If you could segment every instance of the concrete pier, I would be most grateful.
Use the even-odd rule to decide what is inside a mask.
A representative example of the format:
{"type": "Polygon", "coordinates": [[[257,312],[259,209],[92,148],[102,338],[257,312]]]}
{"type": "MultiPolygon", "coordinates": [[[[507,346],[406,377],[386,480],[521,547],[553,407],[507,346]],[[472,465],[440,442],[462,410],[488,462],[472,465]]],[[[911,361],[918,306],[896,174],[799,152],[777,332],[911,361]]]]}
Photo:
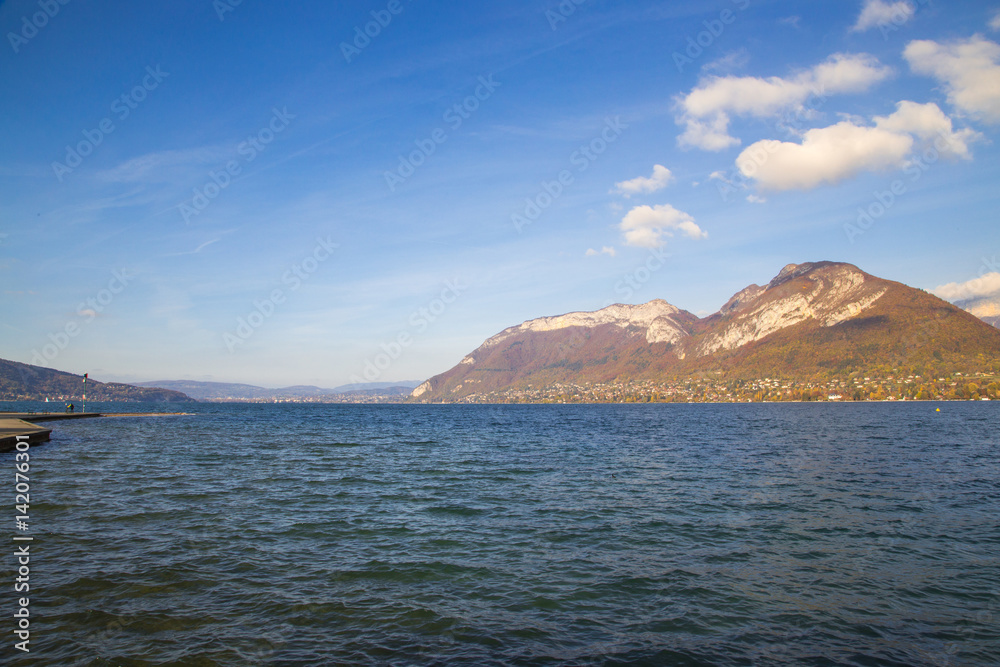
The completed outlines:
{"type": "Polygon", "coordinates": [[[38,426],[33,422],[38,422],[100,417],[100,413],[0,413],[0,453],[14,450],[18,441],[18,436],[22,436],[21,440],[33,445],[50,441],[51,429],[38,426]]]}
{"type": "Polygon", "coordinates": [[[120,418],[137,417],[191,416],[191,413],[115,413],[111,414],[93,413],[22,413],[0,412],[0,453],[12,451],[16,448],[18,436],[25,436],[30,444],[49,442],[52,429],[36,426],[34,422],[45,422],[104,417],[115,417],[120,418]]]}
{"type": "Polygon", "coordinates": [[[19,419],[0,419],[0,452],[14,451],[20,435],[23,442],[26,437],[28,444],[35,444],[46,442],[50,439],[51,430],[34,425],[19,419]]]}

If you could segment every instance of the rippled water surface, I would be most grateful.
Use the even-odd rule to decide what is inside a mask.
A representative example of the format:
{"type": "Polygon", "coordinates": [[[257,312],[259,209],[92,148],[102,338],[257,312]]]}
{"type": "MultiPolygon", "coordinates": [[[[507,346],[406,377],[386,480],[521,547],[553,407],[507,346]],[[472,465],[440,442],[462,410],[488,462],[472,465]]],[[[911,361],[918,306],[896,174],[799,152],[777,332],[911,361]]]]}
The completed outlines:
{"type": "MultiPolygon", "coordinates": [[[[428,406],[190,405],[194,416],[113,418],[55,423],[52,442],[32,451],[32,653],[22,664],[81,665],[571,664],[728,665],[1000,665],[1000,403],[562,406],[428,406]]],[[[0,462],[13,472],[13,454],[2,454],[0,462]]]]}

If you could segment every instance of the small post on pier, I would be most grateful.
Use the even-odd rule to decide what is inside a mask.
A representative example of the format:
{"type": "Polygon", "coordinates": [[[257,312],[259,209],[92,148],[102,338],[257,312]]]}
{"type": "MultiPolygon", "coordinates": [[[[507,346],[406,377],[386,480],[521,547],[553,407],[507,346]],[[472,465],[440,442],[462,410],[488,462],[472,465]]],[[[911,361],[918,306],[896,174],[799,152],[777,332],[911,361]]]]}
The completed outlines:
{"type": "Polygon", "coordinates": [[[86,385],[89,373],[85,373],[83,377],[83,385],[82,406],[82,410],[85,414],[86,410],[86,385]]]}

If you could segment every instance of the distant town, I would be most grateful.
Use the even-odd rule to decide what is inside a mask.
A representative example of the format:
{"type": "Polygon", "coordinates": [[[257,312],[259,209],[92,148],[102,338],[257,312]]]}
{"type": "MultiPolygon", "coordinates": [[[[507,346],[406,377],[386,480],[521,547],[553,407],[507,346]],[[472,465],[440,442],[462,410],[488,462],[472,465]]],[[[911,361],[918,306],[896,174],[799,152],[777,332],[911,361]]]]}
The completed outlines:
{"type": "Polygon", "coordinates": [[[1000,376],[983,373],[968,375],[956,372],[952,377],[927,378],[913,375],[880,377],[864,376],[819,382],[801,382],[770,378],[758,380],[719,380],[703,378],[678,381],[652,381],[596,383],[559,383],[543,387],[510,388],[463,397],[457,403],[723,403],[746,402],[835,401],[984,400],[1000,400],[1000,376]]]}
{"type": "MultiPolygon", "coordinates": [[[[747,402],[855,401],[974,400],[1000,400],[1000,376],[986,373],[967,374],[956,373],[950,377],[927,378],[917,375],[878,377],[864,376],[819,382],[806,382],[769,378],[758,380],[719,380],[702,378],[679,381],[658,381],[587,383],[559,383],[542,387],[510,388],[466,396],[454,402],[464,404],[544,403],[722,403],[747,402]]],[[[209,402],[278,403],[400,404],[413,401],[408,396],[395,393],[366,392],[323,396],[260,399],[218,398],[209,402]]]]}

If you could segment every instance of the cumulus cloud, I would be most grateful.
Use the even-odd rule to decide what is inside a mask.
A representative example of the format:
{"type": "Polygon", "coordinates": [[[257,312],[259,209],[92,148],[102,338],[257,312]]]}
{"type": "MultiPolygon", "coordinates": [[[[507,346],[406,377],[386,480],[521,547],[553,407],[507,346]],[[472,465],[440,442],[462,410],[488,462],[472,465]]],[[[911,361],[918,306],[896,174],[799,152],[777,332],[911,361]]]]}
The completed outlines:
{"type": "Polygon", "coordinates": [[[951,119],[934,103],[920,104],[909,101],[898,102],[896,113],[886,117],[874,117],[878,128],[901,134],[910,134],[920,139],[926,144],[932,143],[939,152],[950,157],[971,159],[969,144],[981,138],[980,134],[970,129],[955,130],[951,119]]]}
{"type": "Polygon", "coordinates": [[[668,186],[673,179],[672,173],[665,167],[661,165],[655,165],[651,177],[639,177],[629,180],[621,182],[615,184],[616,190],[619,194],[629,197],[634,194],[649,193],[655,192],[668,186]]]}
{"type": "Polygon", "coordinates": [[[692,216],[669,205],[660,205],[655,207],[645,206],[635,207],[624,217],[619,226],[624,233],[626,244],[639,247],[654,248],[663,246],[666,242],[664,237],[672,237],[675,232],[680,232],[693,239],[707,238],[707,234],[695,222],[692,216]]]}
{"type": "Polygon", "coordinates": [[[906,135],[901,135],[877,128],[861,127],[846,120],[831,127],[813,129],[806,132],[801,144],[771,140],[757,142],[742,152],[735,162],[743,175],[755,179],[760,187],[770,190],[811,189],[823,184],[836,184],[864,170],[878,170],[902,166],[913,145],[913,139],[906,135]]]}
{"type": "Polygon", "coordinates": [[[763,204],[767,202],[767,199],[763,197],[756,195],[752,194],[747,196],[747,201],[750,203],[763,204]]]}
{"type": "Polygon", "coordinates": [[[701,120],[689,117],[684,118],[685,130],[678,138],[678,144],[683,147],[694,147],[710,151],[721,151],[731,146],[740,144],[740,140],[728,134],[728,127],[730,120],[728,114],[719,112],[706,122],[701,120]]]}
{"type": "Polygon", "coordinates": [[[920,104],[903,100],[897,106],[897,111],[890,116],[876,117],[874,126],[865,126],[846,120],[829,127],[812,129],[804,133],[801,144],[771,140],[757,142],[742,152],[735,162],[743,176],[754,179],[760,188],[778,191],[796,189],[807,190],[826,184],[835,184],[852,177],[863,171],[876,171],[905,167],[916,146],[933,145],[939,154],[955,158],[971,158],[969,143],[980,136],[970,129],[954,130],[952,122],[936,104],[920,104]]]}
{"type": "Polygon", "coordinates": [[[891,3],[880,0],[866,0],[860,15],[852,30],[859,32],[873,28],[890,24],[901,25],[911,19],[915,13],[915,5],[905,0],[891,3]]]}
{"type": "Polygon", "coordinates": [[[616,251],[614,247],[605,246],[599,251],[591,248],[586,251],[586,256],[589,257],[606,254],[612,257],[616,256],[616,251]]]}
{"type": "Polygon", "coordinates": [[[729,134],[729,123],[733,115],[763,118],[776,116],[789,109],[801,108],[810,96],[864,92],[890,75],[891,71],[870,55],[836,54],[825,62],[792,78],[771,77],[767,78],[726,76],[703,79],[695,89],[677,100],[678,123],[686,128],[678,139],[678,145],[716,151],[741,143],[739,139],[729,134]]]}
{"type": "Polygon", "coordinates": [[[914,72],[932,77],[943,83],[947,91],[949,103],[965,113],[992,123],[1000,123],[1000,44],[976,36],[970,39],[949,44],[943,44],[930,40],[920,40],[909,42],[903,54],[914,72]]]}
{"type": "Polygon", "coordinates": [[[1000,296],[1000,272],[990,272],[979,277],[963,283],[950,283],[937,287],[933,292],[938,296],[949,301],[959,301],[976,298],[992,296],[1000,296]]]}

